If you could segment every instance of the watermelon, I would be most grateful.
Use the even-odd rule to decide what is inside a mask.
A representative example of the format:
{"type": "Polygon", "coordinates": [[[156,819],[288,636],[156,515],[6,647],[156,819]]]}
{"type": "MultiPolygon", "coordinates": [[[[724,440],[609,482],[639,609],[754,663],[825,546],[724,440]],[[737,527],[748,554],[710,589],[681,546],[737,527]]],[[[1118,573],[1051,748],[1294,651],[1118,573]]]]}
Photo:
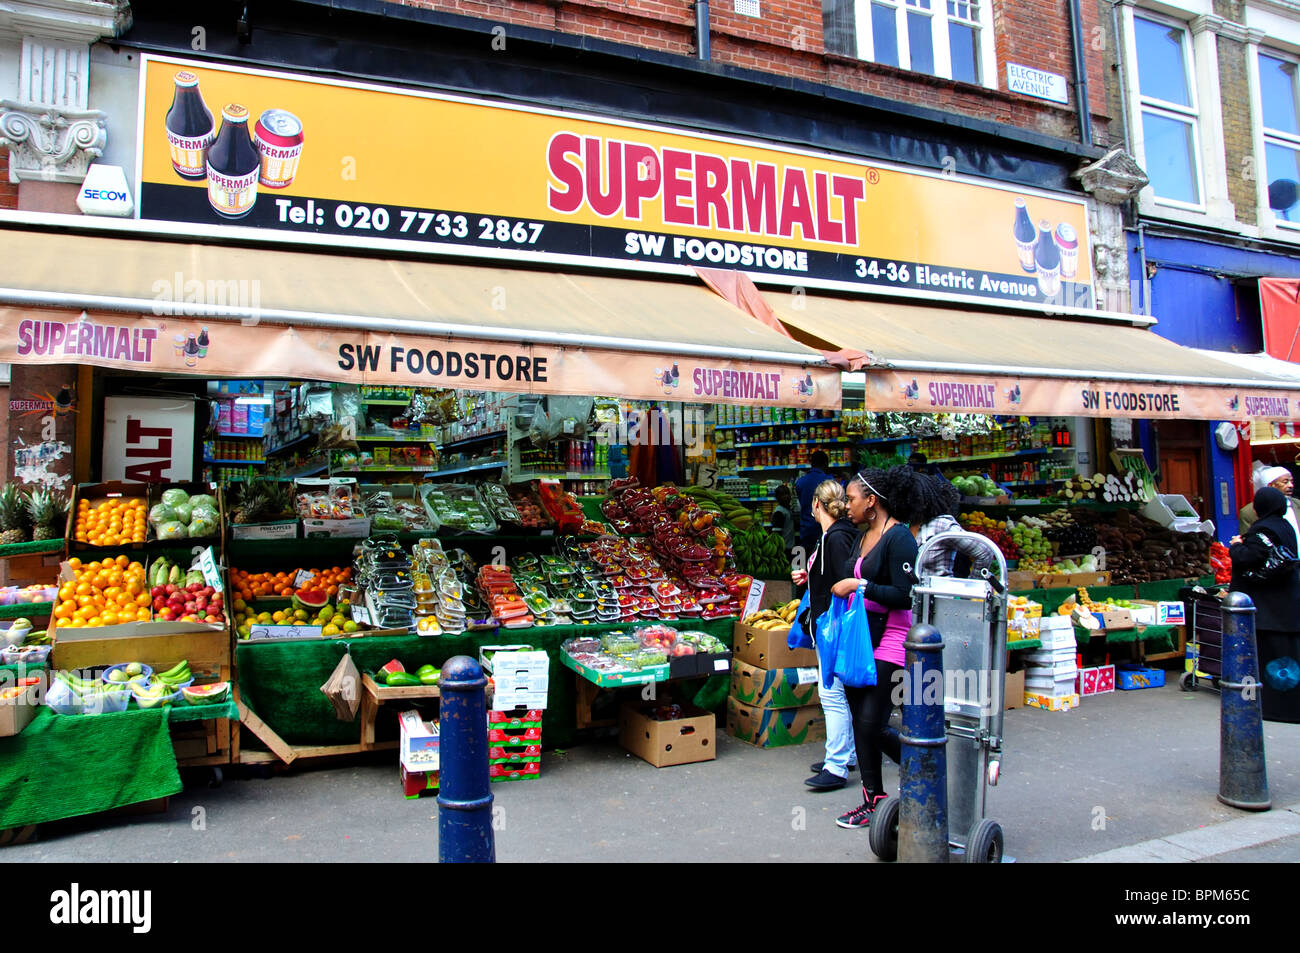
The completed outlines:
{"type": "Polygon", "coordinates": [[[230,683],[225,681],[203,685],[188,686],[181,689],[182,694],[187,702],[193,705],[214,704],[224,701],[230,691],[230,683]]]}
{"type": "Polygon", "coordinates": [[[328,595],[324,590],[314,589],[300,589],[293,594],[293,603],[296,608],[305,609],[313,613],[317,612],[328,603],[328,595]]]}

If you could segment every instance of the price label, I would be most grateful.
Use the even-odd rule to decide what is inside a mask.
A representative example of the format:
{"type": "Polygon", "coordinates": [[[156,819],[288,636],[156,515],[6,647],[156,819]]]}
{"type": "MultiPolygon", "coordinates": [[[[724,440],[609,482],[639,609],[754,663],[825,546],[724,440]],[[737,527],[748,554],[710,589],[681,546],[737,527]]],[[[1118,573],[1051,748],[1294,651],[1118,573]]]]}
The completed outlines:
{"type": "Polygon", "coordinates": [[[698,469],[696,484],[701,487],[707,489],[711,489],[716,488],[718,469],[712,465],[706,464],[701,464],[698,469]]]}
{"type": "Polygon", "coordinates": [[[361,625],[369,626],[373,624],[371,618],[368,608],[354,604],[349,606],[349,609],[352,620],[361,625]]]}
{"type": "Polygon", "coordinates": [[[299,570],[295,577],[294,584],[294,588],[301,588],[306,585],[314,578],[314,574],[308,570],[299,570]]]}
{"type": "Polygon", "coordinates": [[[730,671],[731,663],[729,659],[714,659],[714,668],[715,672],[726,672],[730,671]]]}
{"type": "Polygon", "coordinates": [[[757,612],[765,591],[765,582],[761,580],[756,579],[751,583],[742,618],[747,618],[757,612]]]}
{"type": "Polygon", "coordinates": [[[797,670],[797,684],[802,685],[811,684],[817,681],[818,677],[818,672],[817,668],[811,667],[799,667],[797,670]]]}
{"type": "Polygon", "coordinates": [[[219,592],[223,591],[221,572],[216,559],[213,548],[209,546],[202,551],[199,556],[199,564],[207,585],[219,592]]]}
{"type": "Polygon", "coordinates": [[[293,639],[322,638],[323,628],[316,626],[290,626],[268,625],[255,625],[250,628],[249,640],[272,639],[293,639]]]}

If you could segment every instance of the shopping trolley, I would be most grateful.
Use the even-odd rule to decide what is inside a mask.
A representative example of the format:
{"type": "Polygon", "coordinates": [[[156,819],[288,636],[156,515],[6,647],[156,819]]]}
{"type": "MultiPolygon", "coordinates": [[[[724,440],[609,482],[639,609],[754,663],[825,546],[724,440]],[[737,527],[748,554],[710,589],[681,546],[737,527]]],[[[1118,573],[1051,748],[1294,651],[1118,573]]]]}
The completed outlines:
{"type": "MultiPolygon", "coordinates": [[[[1003,554],[989,538],[976,534],[956,530],[935,536],[920,548],[916,566],[924,566],[931,549],[955,550],[957,541],[972,540],[991,551],[996,569],[983,569],[975,579],[932,574],[920,579],[913,590],[913,621],[932,626],[943,636],[942,662],[944,683],[949,844],[959,858],[972,863],[1002,863],[1004,841],[1001,825],[985,817],[987,788],[997,784],[1002,753],[1007,619],[1007,570],[1003,554]]],[[[889,797],[875,810],[870,827],[870,846],[878,858],[891,861],[897,858],[897,835],[900,797],[889,797]]],[[[909,702],[915,694],[915,687],[907,693],[909,702]]]]}
{"type": "Polygon", "coordinates": [[[1188,633],[1186,648],[1185,672],[1180,676],[1180,687],[1185,691],[1196,691],[1199,685],[1198,679],[1207,679],[1214,690],[1218,690],[1222,669],[1222,601],[1217,595],[1199,586],[1181,588],[1178,595],[1186,606],[1188,633]]]}

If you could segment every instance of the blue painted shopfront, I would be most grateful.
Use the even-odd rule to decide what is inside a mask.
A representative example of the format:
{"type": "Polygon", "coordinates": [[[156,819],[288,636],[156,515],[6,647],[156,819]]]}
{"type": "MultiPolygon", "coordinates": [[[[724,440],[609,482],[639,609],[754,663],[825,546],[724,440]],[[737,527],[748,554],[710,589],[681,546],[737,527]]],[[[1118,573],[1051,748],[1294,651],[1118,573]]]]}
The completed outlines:
{"type": "MultiPolygon", "coordinates": [[[[1264,350],[1256,280],[1260,277],[1300,277],[1300,249],[1293,255],[1237,247],[1204,237],[1175,237],[1153,234],[1149,227],[1140,238],[1135,230],[1127,234],[1134,312],[1146,312],[1158,320],[1154,332],[1183,346],[1253,354],[1264,350]],[[1142,281],[1144,261],[1147,279],[1142,281]]],[[[1219,450],[1211,434],[1216,421],[1206,427],[1210,483],[1206,488],[1219,538],[1226,543],[1237,530],[1237,508],[1249,500],[1250,488],[1244,488],[1244,497],[1238,501],[1233,454],[1219,450]],[[1225,486],[1228,508],[1223,506],[1225,486]]],[[[1144,447],[1151,447],[1149,426],[1141,427],[1144,447]]]]}

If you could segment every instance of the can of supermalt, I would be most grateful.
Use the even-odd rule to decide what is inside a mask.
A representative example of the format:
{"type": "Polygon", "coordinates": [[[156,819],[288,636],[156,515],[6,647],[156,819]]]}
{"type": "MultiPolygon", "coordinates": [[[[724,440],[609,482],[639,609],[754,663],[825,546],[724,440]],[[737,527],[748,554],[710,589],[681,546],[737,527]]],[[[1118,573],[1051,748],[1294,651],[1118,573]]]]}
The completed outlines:
{"type": "Polygon", "coordinates": [[[262,113],[255,127],[254,138],[260,157],[259,185],[268,188],[279,189],[288,187],[293,181],[298,169],[304,140],[302,123],[296,116],[283,109],[269,109],[262,113]]]}

